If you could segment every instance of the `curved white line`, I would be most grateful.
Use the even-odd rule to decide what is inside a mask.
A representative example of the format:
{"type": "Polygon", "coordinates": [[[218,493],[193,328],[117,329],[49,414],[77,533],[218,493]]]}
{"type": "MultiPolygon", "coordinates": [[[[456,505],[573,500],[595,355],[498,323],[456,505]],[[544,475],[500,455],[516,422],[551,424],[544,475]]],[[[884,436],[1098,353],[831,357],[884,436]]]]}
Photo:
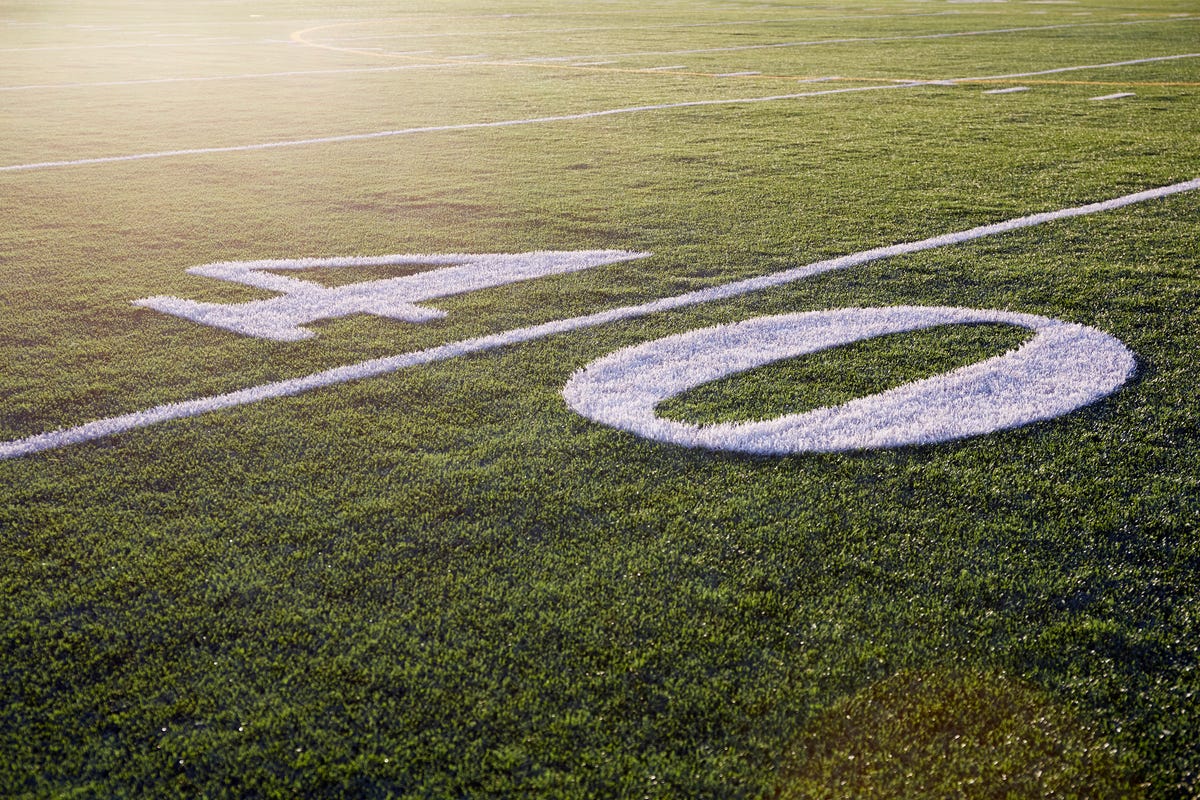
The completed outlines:
{"type": "Polygon", "coordinates": [[[683,446],[765,455],[888,448],[944,442],[981,435],[1058,417],[1112,394],[1134,374],[1135,358],[1119,340],[1093,328],[1028,314],[963,308],[898,306],[882,308],[843,308],[754,318],[735,323],[697,329],[621,349],[600,358],[573,374],[561,392],[570,408],[590,420],[660,442],[683,446]],[[840,404],[763,420],[701,425],[658,416],[659,404],[690,389],[762,365],[884,335],[964,323],[1003,323],[1033,330],[1036,336],[1018,349],[941,374],[840,404]]]}

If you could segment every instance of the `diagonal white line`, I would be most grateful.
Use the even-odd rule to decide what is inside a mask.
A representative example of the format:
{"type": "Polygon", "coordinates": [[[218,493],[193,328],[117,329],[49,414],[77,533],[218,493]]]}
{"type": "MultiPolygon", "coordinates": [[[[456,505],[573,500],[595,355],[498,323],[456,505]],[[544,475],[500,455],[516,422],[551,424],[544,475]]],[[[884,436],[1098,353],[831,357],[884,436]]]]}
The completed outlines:
{"type": "MultiPolygon", "coordinates": [[[[614,115],[702,106],[732,105],[769,102],[825,95],[931,85],[953,85],[957,82],[965,82],[1026,77],[1064,72],[1125,66],[1200,57],[1199,53],[1182,54],[1089,65],[1070,66],[1037,71],[971,78],[954,78],[936,81],[898,81],[887,84],[758,97],[693,101],[648,105],[516,120],[417,127],[394,130],[218,147],[194,148],[114,156],[39,162],[0,166],[0,172],[13,172],[207,154],[241,152],[300,146],[354,141],[420,134],[562,122],[614,115]]],[[[426,67],[432,65],[404,65],[399,67],[365,68],[369,70],[401,69],[413,66],[426,67]]],[[[833,78],[816,78],[799,82],[827,81],[833,78]]],[[[15,88],[26,87],[0,87],[0,91],[15,88]]],[[[459,64],[446,65],[454,68],[459,64]]]]}
{"type": "Polygon", "coordinates": [[[301,146],[366,140],[411,135],[564,122],[652,111],[698,107],[752,104],[837,94],[915,87],[926,84],[914,81],[905,83],[835,89],[758,97],[703,100],[629,107],[525,119],[428,126],[364,133],[229,146],[183,149],[135,154],[0,166],[0,172],[10,172],[144,160],[183,156],[254,151],[301,146]]]}
{"type": "Polygon", "coordinates": [[[1013,78],[1029,77],[1085,70],[1091,70],[1169,61],[1194,58],[1200,57],[1200,52],[1138,59],[1097,64],[1062,67],[1036,71],[955,79],[963,82],[972,81],[995,80],[1013,78]]]}
{"type": "Polygon", "coordinates": [[[845,269],[900,255],[938,248],[1059,220],[1093,214],[1199,189],[1200,179],[1192,180],[1081,206],[1030,215],[917,241],[872,249],[776,273],[738,281],[644,303],[464,340],[424,350],[360,362],[297,378],[257,386],[220,395],[167,404],[137,412],[1,443],[0,459],[13,458],[90,441],[166,421],[186,418],[269,399],[296,395],[319,388],[391,373],[409,367],[442,361],[463,355],[484,352],[557,334],[734,297],[785,284],[830,271],[845,269]]]}

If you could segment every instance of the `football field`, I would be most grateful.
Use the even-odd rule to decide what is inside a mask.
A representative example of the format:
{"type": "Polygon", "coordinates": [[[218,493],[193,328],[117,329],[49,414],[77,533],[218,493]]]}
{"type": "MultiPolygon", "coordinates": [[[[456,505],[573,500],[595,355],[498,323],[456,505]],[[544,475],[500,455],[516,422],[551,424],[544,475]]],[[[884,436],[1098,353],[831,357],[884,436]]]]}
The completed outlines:
{"type": "Polygon", "coordinates": [[[1198,0],[346,0],[8,0],[0,3],[0,797],[1191,798],[1200,796],[1200,10],[1198,0]]]}

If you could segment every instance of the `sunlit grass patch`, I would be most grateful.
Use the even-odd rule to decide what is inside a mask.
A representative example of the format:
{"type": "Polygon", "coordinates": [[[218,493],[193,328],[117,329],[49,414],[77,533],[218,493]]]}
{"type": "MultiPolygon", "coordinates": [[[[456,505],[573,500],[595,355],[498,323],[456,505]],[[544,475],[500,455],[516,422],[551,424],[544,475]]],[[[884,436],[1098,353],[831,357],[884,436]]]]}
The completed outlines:
{"type": "Polygon", "coordinates": [[[834,704],[807,726],[786,758],[791,765],[781,776],[776,796],[781,800],[826,798],[839,799],[962,797],[983,798],[1140,798],[1145,790],[1130,773],[1128,763],[1098,729],[1041,692],[1005,676],[948,670],[903,671],[834,704]]]}

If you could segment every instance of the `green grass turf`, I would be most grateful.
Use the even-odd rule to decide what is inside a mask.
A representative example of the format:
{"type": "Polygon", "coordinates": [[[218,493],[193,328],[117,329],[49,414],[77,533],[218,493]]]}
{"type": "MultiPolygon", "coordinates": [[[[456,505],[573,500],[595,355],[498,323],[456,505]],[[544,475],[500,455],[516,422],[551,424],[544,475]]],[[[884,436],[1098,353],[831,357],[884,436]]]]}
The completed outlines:
{"type": "MultiPolygon", "coordinates": [[[[1199,196],[1195,193],[836,272],[731,300],[618,323],[0,463],[0,794],[7,796],[197,796],[1188,797],[1200,792],[1200,461],[1197,345],[1199,196]],[[1005,309],[1093,325],[1121,339],[1138,357],[1138,376],[1113,397],[1057,420],[941,446],[760,459],[666,446],[595,425],[570,412],[558,393],[573,371],[614,349],[713,324],[818,308],[937,304],[1005,309]]],[[[0,432],[7,439],[442,343],[647,300],[859,251],[1198,177],[1199,58],[972,84],[912,87],[748,105],[691,107],[534,126],[449,132],[292,148],[0,173],[0,432]],[[232,259],[599,248],[652,251],[649,258],[436,301],[448,317],[420,326],[361,316],[316,324],[319,338],[291,344],[253,340],[129,305],[154,293],[233,303],[269,293],[184,273],[189,266],[232,259]]],[[[1196,52],[1195,2],[757,4],[694,2],[567,4],[517,0],[416,4],[147,4],[8,3],[0,11],[3,86],[392,66],[486,52],[488,63],[440,69],[0,92],[0,165],[555,115],[622,107],[1008,73],[1196,52]],[[851,37],[888,41],[629,57],[595,70],[502,65],[500,59],[690,50],[851,37]],[[385,52],[337,52],[286,42],[293,32],[336,22],[310,41],[385,52]],[[1073,27],[940,39],[894,37],[1051,25],[1073,27]],[[170,43],[156,32],[232,39],[183,47],[108,47],[170,43]],[[680,63],[687,74],[637,72],[680,63]]],[[[676,398],[662,412],[698,421],[764,417],[869,393],[1014,347],[1020,331],[980,325],[889,337],[744,373],[676,398]]]]}
{"type": "Polygon", "coordinates": [[[1032,336],[1030,332],[1013,326],[993,325],[957,325],[904,334],[893,334],[819,352],[809,356],[775,362],[707,383],[660,403],[657,413],[666,418],[705,423],[766,419],[842,403],[948,371],[1014,349],[1032,336]]]}

